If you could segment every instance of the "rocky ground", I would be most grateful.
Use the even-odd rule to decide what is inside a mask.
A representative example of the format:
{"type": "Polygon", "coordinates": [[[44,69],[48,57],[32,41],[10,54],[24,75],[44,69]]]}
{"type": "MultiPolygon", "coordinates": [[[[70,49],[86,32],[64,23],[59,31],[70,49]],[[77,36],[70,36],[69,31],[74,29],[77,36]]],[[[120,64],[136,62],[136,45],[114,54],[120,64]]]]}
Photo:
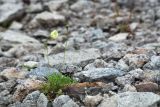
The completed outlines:
{"type": "Polygon", "coordinates": [[[0,107],[160,107],[160,86],[159,88],[160,82],[160,0],[116,0],[90,0],[0,0],[0,107]],[[67,90],[64,94],[51,100],[43,93],[39,89],[40,84],[44,82],[47,75],[53,73],[54,71],[61,72],[64,74],[70,75],[78,81],[79,86],[74,87],[74,91],[67,90]],[[48,63],[45,58],[45,54],[44,43],[49,37],[51,30],[58,30],[60,36],[55,40],[48,40],[47,42],[49,50],[48,49],[49,64],[52,66],[48,66],[48,63]],[[65,62],[64,59],[64,50],[65,52],[65,62]]]}

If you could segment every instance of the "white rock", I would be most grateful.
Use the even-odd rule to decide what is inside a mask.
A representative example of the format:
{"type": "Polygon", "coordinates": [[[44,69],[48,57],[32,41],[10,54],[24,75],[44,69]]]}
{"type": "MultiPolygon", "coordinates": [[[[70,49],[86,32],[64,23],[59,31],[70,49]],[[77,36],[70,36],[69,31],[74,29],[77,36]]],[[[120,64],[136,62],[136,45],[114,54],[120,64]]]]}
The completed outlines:
{"type": "Polygon", "coordinates": [[[131,23],[129,26],[131,30],[132,31],[133,31],[138,27],[139,23],[133,22],[135,23],[131,23]]]}
{"type": "Polygon", "coordinates": [[[129,34],[130,33],[121,33],[117,34],[109,38],[108,40],[111,40],[116,42],[124,40],[126,40],[129,34]]]}
{"type": "Polygon", "coordinates": [[[23,65],[26,67],[30,68],[34,68],[38,66],[38,62],[32,61],[27,61],[29,62],[25,62],[23,65]]]}
{"type": "Polygon", "coordinates": [[[20,23],[15,21],[11,24],[10,29],[18,30],[22,29],[23,25],[20,23]]]}

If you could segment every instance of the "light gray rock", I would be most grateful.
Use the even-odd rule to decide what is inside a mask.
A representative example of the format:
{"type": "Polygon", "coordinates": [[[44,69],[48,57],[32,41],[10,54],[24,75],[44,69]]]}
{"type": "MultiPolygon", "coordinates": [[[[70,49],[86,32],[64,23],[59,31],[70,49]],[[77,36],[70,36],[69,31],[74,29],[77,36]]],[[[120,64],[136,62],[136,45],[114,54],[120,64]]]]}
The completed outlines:
{"type": "Polygon", "coordinates": [[[103,60],[101,59],[96,59],[94,62],[89,64],[85,66],[84,70],[88,70],[94,68],[103,68],[107,67],[108,64],[103,60]]]}
{"type": "Polygon", "coordinates": [[[27,75],[26,73],[26,77],[30,77],[35,76],[41,78],[45,78],[49,75],[53,74],[54,73],[59,73],[56,69],[48,67],[40,67],[36,68],[32,70],[29,72],[28,73],[27,75]]]}
{"type": "Polygon", "coordinates": [[[34,32],[33,36],[38,38],[39,37],[45,38],[49,38],[49,36],[50,36],[48,31],[39,29],[40,30],[38,30],[35,32],[34,32]]]}
{"type": "Polygon", "coordinates": [[[142,46],[143,47],[147,49],[154,49],[158,47],[160,47],[160,43],[149,43],[142,46]]]}
{"type": "Polygon", "coordinates": [[[121,93],[113,96],[109,98],[104,99],[98,107],[158,107],[157,104],[158,103],[160,102],[160,96],[153,93],[147,92],[124,92],[126,93],[121,93]]]}
{"type": "Polygon", "coordinates": [[[102,96],[98,94],[99,95],[93,96],[87,95],[84,100],[85,105],[88,107],[96,107],[100,102],[101,100],[102,102],[103,97],[102,96]]]}
{"type": "Polygon", "coordinates": [[[103,57],[106,58],[110,59],[114,58],[117,59],[115,58],[120,58],[124,56],[127,52],[128,46],[127,45],[123,43],[118,43],[110,42],[106,44],[106,46],[101,48],[102,54],[103,52],[103,57]]]}
{"type": "Polygon", "coordinates": [[[52,13],[52,11],[56,11],[57,10],[63,6],[65,5],[63,4],[65,4],[69,1],[67,0],[57,0],[53,1],[50,1],[45,4],[47,6],[48,6],[49,9],[52,13]]]}
{"type": "Polygon", "coordinates": [[[125,92],[129,92],[127,91],[132,92],[137,92],[136,87],[135,87],[132,85],[126,84],[123,89],[122,91],[125,92]]]}
{"type": "Polygon", "coordinates": [[[54,54],[49,56],[49,61],[51,65],[63,64],[65,63],[69,64],[73,64],[77,65],[84,66],[90,62],[91,61],[95,59],[100,57],[100,53],[98,49],[90,48],[91,49],[86,49],[75,51],[66,51],[65,54],[65,60],[64,57],[64,53],[60,53],[55,55],[54,54]]]}
{"type": "Polygon", "coordinates": [[[83,11],[85,9],[91,8],[92,4],[92,2],[85,0],[77,0],[77,2],[76,2],[70,6],[71,10],[76,11],[76,12],[83,11]]]}
{"type": "Polygon", "coordinates": [[[102,30],[100,29],[94,29],[92,28],[88,30],[85,32],[86,37],[85,35],[84,38],[88,41],[92,42],[93,41],[100,40],[104,40],[105,38],[105,37],[102,30]]]}
{"type": "Polygon", "coordinates": [[[37,107],[37,101],[40,95],[40,92],[39,91],[35,91],[31,93],[26,96],[22,103],[25,105],[27,105],[29,107],[37,107]]]}
{"type": "Polygon", "coordinates": [[[92,44],[94,48],[99,48],[99,49],[103,48],[108,44],[106,42],[99,40],[96,41],[92,43],[92,44]]]}
{"type": "Polygon", "coordinates": [[[60,96],[55,99],[54,100],[52,103],[53,107],[80,107],[67,95],[62,95],[60,96]]]}
{"type": "Polygon", "coordinates": [[[129,66],[127,65],[123,59],[120,59],[116,65],[116,68],[119,69],[120,69],[127,72],[129,70],[129,66]]]}
{"type": "Polygon", "coordinates": [[[131,85],[130,84],[135,81],[134,80],[135,78],[131,75],[124,75],[126,76],[117,77],[115,80],[116,83],[121,86],[125,86],[127,84],[131,85]]]}
{"type": "Polygon", "coordinates": [[[6,31],[2,33],[1,33],[0,37],[1,36],[3,40],[9,41],[15,43],[39,43],[36,39],[29,37],[27,34],[16,31],[10,30],[8,30],[6,31]]]}
{"type": "Polygon", "coordinates": [[[41,12],[43,9],[42,5],[40,4],[42,3],[37,3],[33,4],[30,4],[27,9],[27,12],[32,13],[41,12]]]}
{"type": "Polygon", "coordinates": [[[69,64],[59,64],[52,67],[56,68],[59,72],[60,71],[63,73],[74,73],[78,72],[82,70],[82,68],[78,66],[69,64]]]}
{"type": "Polygon", "coordinates": [[[3,105],[7,105],[12,102],[12,96],[8,90],[3,90],[5,91],[1,91],[0,94],[1,98],[0,96],[0,106],[3,105]]]}
{"type": "Polygon", "coordinates": [[[43,25],[51,27],[52,26],[56,26],[61,23],[61,24],[65,22],[65,17],[64,16],[59,14],[60,13],[53,11],[55,12],[50,12],[44,11],[44,12],[37,14],[34,18],[30,23],[29,25],[32,29],[33,26],[33,28],[41,26],[45,26],[43,25]]]}
{"type": "MultiPolygon", "coordinates": [[[[8,24],[10,22],[17,18],[21,18],[24,12],[24,9],[22,3],[4,3],[4,4],[0,6],[0,14],[1,12],[0,19],[0,24],[8,24]]],[[[5,26],[7,25],[3,25],[5,26]]]]}
{"type": "Polygon", "coordinates": [[[80,73],[76,73],[73,75],[77,78],[79,78],[79,80],[84,81],[91,81],[100,80],[109,81],[113,81],[113,78],[114,80],[117,76],[121,76],[125,73],[124,72],[118,69],[112,68],[94,68],[96,69],[91,69],[86,71],[78,72],[80,73]]]}
{"type": "Polygon", "coordinates": [[[151,61],[145,64],[143,68],[145,69],[158,70],[160,69],[160,56],[152,56],[151,59],[151,61]]]}
{"type": "Polygon", "coordinates": [[[80,107],[72,100],[70,100],[61,107],[80,107]]]}
{"type": "Polygon", "coordinates": [[[37,107],[47,107],[48,101],[47,97],[42,93],[41,93],[37,101],[37,107]]]}
{"type": "Polygon", "coordinates": [[[145,63],[149,61],[149,56],[145,54],[126,54],[123,58],[123,59],[127,65],[128,65],[130,70],[138,68],[143,67],[145,63]]]}
{"type": "Polygon", "coordinates": [[[139,69],[137,69],[129,71],[127,75],[119,77],[116,78],[115,81],[118,85],[125,86],[126,84],[130,85],[135,81],[135,77],[137,79],[143,79],[144,78],[144,74],[143,70],[139,69]]]}
{"type": "Polygon", "coordinates": [[[18,30],[22,29],[23,25],[21,23],[14,21],[9,28],[9,29],[18,30]]]}

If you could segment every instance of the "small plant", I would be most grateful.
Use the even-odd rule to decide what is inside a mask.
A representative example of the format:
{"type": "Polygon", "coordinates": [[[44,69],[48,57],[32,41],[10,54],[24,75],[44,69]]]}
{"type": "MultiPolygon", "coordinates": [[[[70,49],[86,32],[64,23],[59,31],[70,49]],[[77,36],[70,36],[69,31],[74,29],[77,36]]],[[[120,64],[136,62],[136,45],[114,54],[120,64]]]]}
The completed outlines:
{"type": "Polygon", "coordinates": [[[66,88],[66,87],[71,85],[72,84],[76,83],[77,82],[73,79],[60,73],[53,73],[53,74],[48,76],[47,78],[47,82],[42,85],[42,91],[48,96],[52,98],[53,97],[55,97],[60,95],[64,92],[62,90],[66,88]]]}
{"type": "Polygon", "coordinates": [[[121,23],[123,24],[119,24],[118,27],[119,31],[122,32],[130,32],[130,28],[128,24],[129,23],[121,23]]]}
{"type": "Polygon", "coordinates": [[[58,38],[58,34],[59,35],[57,30],[53,30],[50,34],[50,36],[46,41],[44,44],[44,47],[46,51],[45,56],[46,61],[47,59],[48,65],[50,65],[49,60],[48,54],[49,56],[48,44],[47,43],[49,39],[50,39],[54,40],[58,38]]]}

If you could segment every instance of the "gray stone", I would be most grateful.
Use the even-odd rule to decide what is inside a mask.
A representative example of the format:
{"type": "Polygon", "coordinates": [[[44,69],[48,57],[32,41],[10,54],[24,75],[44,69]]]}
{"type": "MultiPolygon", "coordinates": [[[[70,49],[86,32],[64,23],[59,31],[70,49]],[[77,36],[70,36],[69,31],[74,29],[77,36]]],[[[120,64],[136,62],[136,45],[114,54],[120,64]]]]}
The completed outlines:
{"type": "Polygon", "coordinates": [[[144,77],[143,78],[144,75],[143,70],[140,69],[137,69],[129,71],[127,75],[119,77],[116,78],[115,81],[118,85],[125,86],[126,84],[130,85],[135,81],[135,77],[137,79],[143,79],[144,77]]]}
{"type": "Polygon", "coordinates": [[[146,69],[156,70],[160,70],[160,56],[152,56],[151,59],[151,61],[145,64],[143,68],[146,69]]]}
{"type": "Polygon", "coordinates": [[[102,30],[100,29],[96,29],[90,28],[92,29],[87,30],[85,33],[86,36],[83,37],[87,39],[85,40],[92,42],[93,41],[100,40],[104,40],[105,38],[105,37],[102,30]]]}
{"type": "Polygon", "coordinates": [[[126,84],[123,89],[122,91],[125,92],[129,92],[127,91],[132,92],[137,92],[136,87],[135,87],[132,85],[126,84]]]}
{"type": "Polygon", "coordinates": [[[56,26],[61,23],[61,24],[65,22],[65,17],[64,16],[59,14],[60,13],[55,12],[51,12],[53,13],[45,11],[44,12],[37,14],[34,18],[30,23],[29,25],[32,29],[33,26],[33,28],[41,26],[44,26],[44,24],[47,26],[51,27],[52,26],[56,26]]]}
{"type": "Polygon", "coordinates": [[[1,33],[1,35],[0,36],[1,36],[3,40],[9,41],[15,43],[39,43],[36,39],[32,38],[27,35],[23,33],[11,30],[7,30],[6,32],[1,33]]]}
{"type": "Polygon", "coordinates": [[[85,9],[91,8],[92,4],[92,2],[85,0],[79,0],[70,6],[71,10],[76,11],[76,12],[83,11],[85,9]]]}
{"type": "Polygon", "coordinates": [[[60,53],[55,55],[50,55],[49,57],[49,61],[51,65],[63,64],[65,63],[69,64],[73,64],[77,65],[84,66],[91,61],[95,59],[100,57],[100,53],[98,49],[90,48],[91,49],[86,49],[75,51],[66,51],[65,54],[65,59],[64,57],[64,53],[60,53]]]}
{"type": "Polygon", "coordinates": [[[92,43],[92,44],[94,48],[99,48],[100,49],[104,48],[107,44],[106,42],[99,40],[96,41],[92,43]]]}
{"type": "Polygon", "coordinates": [[[53,107],[80,107],[67,95],[62,95],[60,96],[55,99],[54,100],[52,103],[53,107]]]}
{"type": "Polygon", "coordinates": [[[41,93],[37,101],[37,107],[47,107],[48,101],[47,97],[42,93],[41,93]]]}
{"type": "Polygon", "coordinates": [[[42,3],[37,3],[33,4],[30,4],[27,9],[27,12],[32,13],[41,12],[43,9],[42,5],[40,4],[42,3]]]}
{"type": "Polygon", "coordinates": [[[51,12],[54,11],[58,10],[60,8],[65,5],[68,1],[69,0],[56,0],[54,1],[50,1],[45,4],[47,7],[48,5],[48,7],[51,12]]]}
{"type": "Polygon", "coordinates": [[[158,103],[160,102],[160,96],[153,93],[147,92],[124,92],[126,93],[121,93],[113,96],[109,98],[104,99],[98,107],[158,107],[157,104],[158,103]]]}
{"type": "Polygon", "coordinates": [[[40,95],[40,92],[39,91],[35,91],[31,93],[26,96],[22,103],[25,104],[29,107],[37,107],[37,101],[40,95]],[[27,104],[28,104],[29,105],[27,105],[27,104]]]}
{"type": "Polygon", "coordinates": [[[72,100],[70,100],[61,107],[80,107],[72,100]]]}
{"type": "Polygon", "coordinates": [[[118,85],[123,86],[127,85],[125,84],[129,84],[129,85],[134,82],[134,78],[135,79],[132,75],[124,75],[126,76],[118,77],[116,78],[115,81],[118,85]]]}
{"type": "Polygon", "coordinates": [[[11,91],[14,86],[16,85],[16,81],[12,79],[9,80],[1,83],[0,84],[0,91],[7,90],[11,91]]]}
{"type": "Polygon", "coordinates": [[[108,64],[103,60],[101,59],[96,59],[94,62],[89,64],[85,66],[84,70],[88,70],[94,68],[103,68],[107,67],[108,64]]]}
{"type": "Polygon", "coordinates": [[[45,67],[40,67],[36,68],[32,70],[29,72],[28,73],[27,75],[26,73],[26,77],[30,77],[35,76],[41,78],[45,78],[49,75],[53,74],[54,73],[59,73],[55,68],[45,67]]]}
{"type": "Polygon", "coordinates": [[[80,79],[82,81],[91,81],[100,80],[109,81],[113,81],[113,78],[114,80],[117,76],[121,76],[125,73],[124,72],[118,69],[112,68],[95,68],[97,69],[92,69],[85,71],[84,71],[77,73],[74,74],[75,77],[80,79]]]}
{"type": "Polygon", "coordinates": [[[55,65],[54,68],[55,68],[59,71],[63,72],[64,73],[74,73],[78,72],[82,70],[82,68],[78,66],[69,64],[57,64],[59,65],[55,65]]]}
{"type": "Polygon", "coordinates": [[[0,24],[4,24],[2,25],[9,23],[11,21],[12,21],[17,18],[21,18],[24,12],[24,9],[22,3],[4,3],[4,4],[0,6],[0,11],[1,15],[0,16],[0,24]]]}
{"type": "Polygon", "coordinates": [[[127,52],[128,46],[127,45],[123,43],[119,43],[109,42],[105,47],[101,48],[102,54],[103,52],[103,57],[107,58],[106,57],[109,59],[116,58],[120,58],[124,56],[127,52]]]}
{"type": "Polygon", "coordinates": [[[116,68],[119,69],[120,69],[127,72],[129,70],[129,66],[127,65],[123,59],[120,59],[116,65],[116,68]]]}
{"type": "Polygon", "coordinates": [[[37,30],[36,32],[34,32],[33,36],[39,38],[37,37],[47,38],[51,35],[48,34],[50,33],[45,30],[42,30],[41,29],[37,30]]]}
{"type": "Polygon", "coordinates": [[[155,48],[160,47],[160,43],[147,43],[149,44],[145,44],[141,47],[143,47],[147,49],[157,49],[155,48]]]}
{"type": "Polygon", "coordinates": [[[90,107],[95,107],[102,101],[103,97],[102,96],[98,94],[99,95],[93,96],[87,95],[84,100],[85,106],[90,107]]]}
{"type": "Polygon", "coordinates": [[[149,56],[148,56],[145,54],[126,54],[123,58],[123,59],[127,65],[128,65],[130,70],[138,68],[143,67],[145,63],[149,61],[149,56]]]}

